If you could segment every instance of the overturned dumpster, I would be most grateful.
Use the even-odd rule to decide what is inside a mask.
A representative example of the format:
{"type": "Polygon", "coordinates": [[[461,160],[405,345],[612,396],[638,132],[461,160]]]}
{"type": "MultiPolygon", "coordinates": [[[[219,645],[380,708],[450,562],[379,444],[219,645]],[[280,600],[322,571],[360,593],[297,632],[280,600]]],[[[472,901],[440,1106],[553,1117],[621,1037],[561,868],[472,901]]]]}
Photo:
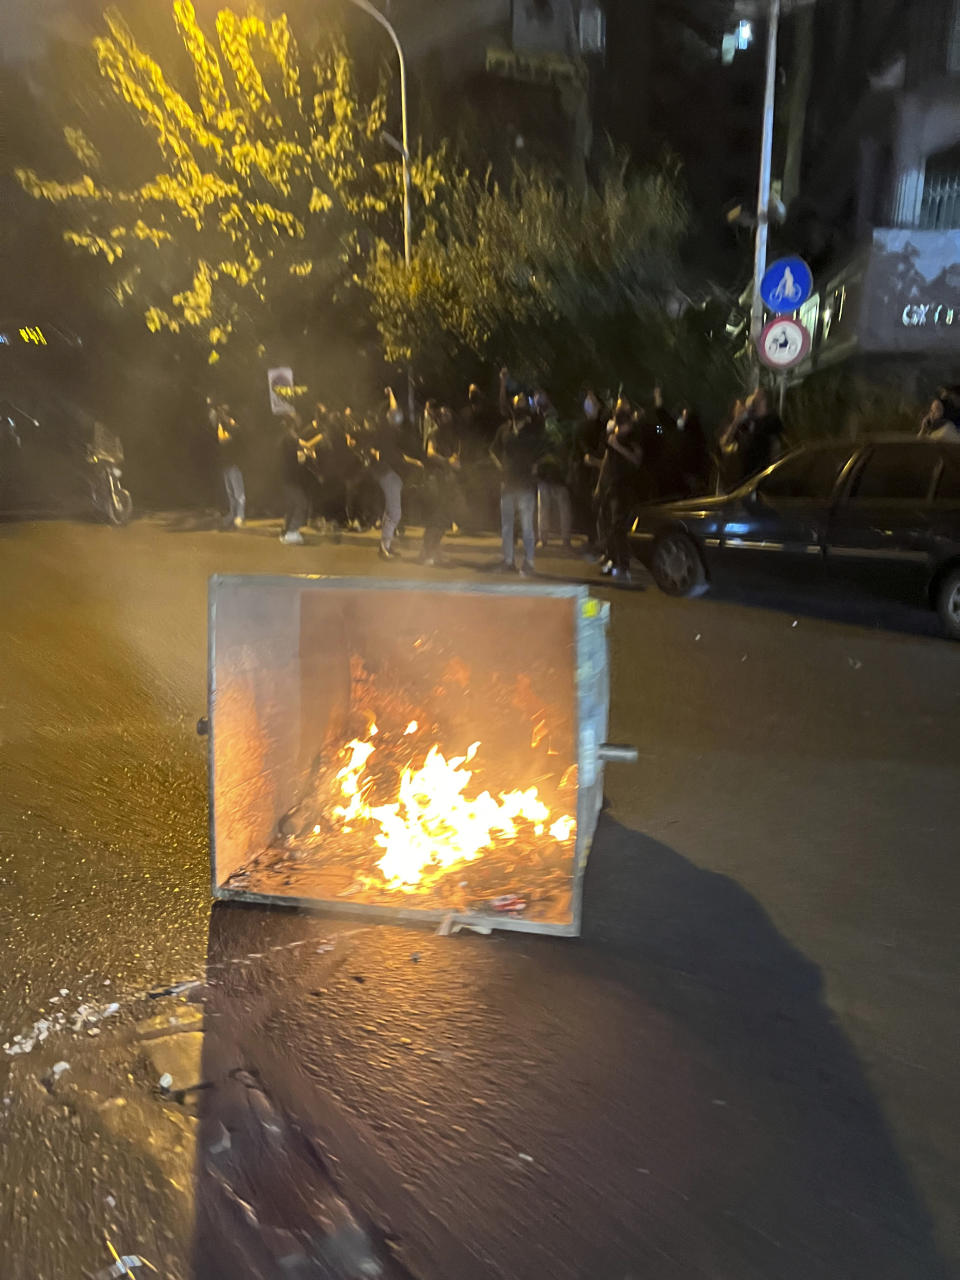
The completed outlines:
{"type": "Polygon", "coordinates": [[[609,696],[607,605],[591,598],[585,588],[560,585],[473,585],[299,577],[214,577],[210,589],[209,724],[213,893],[218,898],[306,906],[395,919],[443,920],[566,935],[579,933],[583,872],[602,803],[603,762],[630,752],[605,746],[609,696]]]}

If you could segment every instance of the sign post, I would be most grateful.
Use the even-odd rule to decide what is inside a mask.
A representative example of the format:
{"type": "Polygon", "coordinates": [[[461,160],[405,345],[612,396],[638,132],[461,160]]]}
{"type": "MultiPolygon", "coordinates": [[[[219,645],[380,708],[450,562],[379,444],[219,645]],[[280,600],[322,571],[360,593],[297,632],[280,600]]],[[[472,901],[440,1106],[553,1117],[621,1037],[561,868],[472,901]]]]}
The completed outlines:
{"type": "Polygon", "coordinates": [[[810,268],[801,257],[792,256],[779,259],[767,269],[761,281],[760,296],[767,309],[777,315],[793,313],[808,301],[813,291],[813,276],[810,268]]]}
{"type": "Polygon", "coordinates": [[[810,352],[811,338],[807,330],[791,318],[782,316],[769,322],[762,331],[757,345],[761,361],[768,367],[783,372],[802,362],[810,352]]]}

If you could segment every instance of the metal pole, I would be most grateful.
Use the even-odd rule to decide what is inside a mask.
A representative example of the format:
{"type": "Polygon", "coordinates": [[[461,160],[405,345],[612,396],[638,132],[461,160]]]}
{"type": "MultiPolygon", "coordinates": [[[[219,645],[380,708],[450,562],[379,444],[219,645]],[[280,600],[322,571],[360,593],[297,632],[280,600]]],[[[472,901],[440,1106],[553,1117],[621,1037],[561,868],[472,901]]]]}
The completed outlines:
{"type": "MultiPolygon", "coordinates": [[[[412,265],[411,190],[406,63],[405,55],[396,30],[387,18],[368,0],[349,0],[352,4],[364,11],[384,28],[392,41],[398,57],[400,76],[402,162],[403,170],[403,229],[405,266],[409,273],[412,265]]],[[[412,369],[408,365],[408,413],[412,424],[415,413],[415,401],[412,369]]]]}
{"type": "Polygon", "coordinates": [[[768,32],[763,127],[759,180],[754,272],[754,286],[751,319],[751,336],[755,343],[762,331],[764,309],[760,290],[761,282],[767,266],[767,259],[770,204],[778,42],[781,0],[769,0],[768,32]]]}

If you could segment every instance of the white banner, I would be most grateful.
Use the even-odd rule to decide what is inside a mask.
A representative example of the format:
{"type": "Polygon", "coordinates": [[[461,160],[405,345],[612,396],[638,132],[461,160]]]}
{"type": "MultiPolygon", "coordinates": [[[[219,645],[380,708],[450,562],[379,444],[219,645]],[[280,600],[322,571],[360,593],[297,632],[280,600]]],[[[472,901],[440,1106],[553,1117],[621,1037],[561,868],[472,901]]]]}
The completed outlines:
{"type": "Polygon", "coordinates": [[[278,394],[278,390],[292,392],[294,385],[293,372],[291,367],[279,367],[268,370],[268,387],[272,414],[277,415],[292,415],[296,412],[290,395],[278,394]]]}

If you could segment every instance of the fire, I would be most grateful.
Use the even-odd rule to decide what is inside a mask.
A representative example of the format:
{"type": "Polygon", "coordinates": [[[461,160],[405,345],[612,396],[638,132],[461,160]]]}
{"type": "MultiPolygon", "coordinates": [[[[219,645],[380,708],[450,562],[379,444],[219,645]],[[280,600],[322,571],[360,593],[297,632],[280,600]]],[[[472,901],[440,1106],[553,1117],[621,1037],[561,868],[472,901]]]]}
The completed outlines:
{"type": "MultiPolygon", "coordinates": [[[[412,758],[401,770],[395,796],[391,803],[373,803],[372,791],[382,784],[383,768],[376,770],[378,749],[385,758],[392,752],[388,740],[371,741],[378,731],[374,726],[367,740],[354,739],[340,750],[335,781],[342,802],[333,807],[332,814],[346,833],[369,824],[375,845],[384,851],[376,864],[386,887],[407,894],[431,885],[457,863],[470,863],[497,845],[513,841],[524,832],[565,844],[572,838],[577,824],[571,816],[552,817],[536,786],[493,795],[486,789],[473,797],[468,793],[476,771],[468,767],[480,751],[480,742],[473,743],[464,755],[448,758],[433,744],[419,766],[412,758]]],[[[418,722],[412,721],[401,736],[409,737],[418,732],[418,722]]]]}

